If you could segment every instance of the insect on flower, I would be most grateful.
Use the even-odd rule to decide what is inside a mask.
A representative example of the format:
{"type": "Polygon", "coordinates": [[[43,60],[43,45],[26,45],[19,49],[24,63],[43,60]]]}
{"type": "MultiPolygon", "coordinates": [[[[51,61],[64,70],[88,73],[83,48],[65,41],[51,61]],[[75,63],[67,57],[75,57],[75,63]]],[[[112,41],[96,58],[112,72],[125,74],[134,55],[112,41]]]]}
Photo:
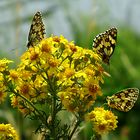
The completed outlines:
{"type": "Polygon", "coordinates": [[[137,88],[128,88],[123,90],[122,90],[118,92],[111,96],[107,96],[107,98],[106,99],[109,107],[116,109],[120,111],[127,112],[132,109],[132,108],[137,100],[139,93],[139,89],[137,88]]]}
{"type": "Polygon", "coordinates": [[[27,47],[29,48],[34,46],[38,44],[41,40],[45,38],[45,29],[42,19],[41,13],[39,12],[37,12],[34,16],[32,22],[29,33],[28,38],[28,42],[27,47]]]}
{"type": "Polygon", "coordinates": [[[98,54],[99,54],[102,59],[102,60],[104,63],[109,65],[110,58],[112,55],[114,51],[116,43],[117,37],[117,30],[114,26],[113,28],[109,28],[111,29],[105,31],[105,32],[98,35],[97,35],[93,41],[93,51],[94,51],[98,54]]]}

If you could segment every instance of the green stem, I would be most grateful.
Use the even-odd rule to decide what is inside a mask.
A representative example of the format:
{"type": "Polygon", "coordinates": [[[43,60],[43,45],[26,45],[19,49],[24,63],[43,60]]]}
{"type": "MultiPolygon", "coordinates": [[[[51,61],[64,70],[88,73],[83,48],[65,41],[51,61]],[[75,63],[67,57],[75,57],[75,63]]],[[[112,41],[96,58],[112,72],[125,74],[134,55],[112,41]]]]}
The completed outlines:
{"type": "Polygon", "coordinates": [[[73,52],[70,56],[66,56],[61,62],[58,66],[58,67],[61,66],[61,65],[67,58],[72,56],[73,54],[73,52]]]}
{"type": "Polygon", "coordinates": [[[42,115],[38,109],[32,104],[34,103],[32,103],[24,96],[14,91],[11,92],[14,93],[14,94],[19,96],[29,104],[30,106],[34,108],[34,109],[39,115],[41,119],[43,124],[46,124],[46,120],[42,117],[42,115]]]}
{"type": "Polygon", "coordinates": [[[54,138],[55,140],[56,136],[55,127],[56,113],[57,113],[56,110],[56,91],[54,89],[54,84],[53,86],[52,81],[50,81],[48,73],[46,71],[47,79],[42,75],[43,77],[48,83],[50,87],[50,90],[52,94],[53,98],[52,99],[52,103],[51,116],[52,116],[51,127],[52,138],[54,138]]]}
{"type": "Polygon", "coordinates": [[[6,81],[8,81],[6,77],[4,77],[5,81],[6,82],[8,87],[9,87],[9,92],[15,93],[14,94],[19,96],[23,99],[30,105],[34,108],[34,109],[39,115],[41,117],[42,123],[45,122],[44,124],[46,124],[46,121],[43,117],[42,119],[42,115],[36,107],[24,96],[14,91],[12,87],[10,87],[12,86],[8,84],[10,83],[6,81]]]}
{"type": "Polygon", "coordinates": [[[51,122],[52,127],[51,132],[52,130],[52,135],[55,139],[56,135],[55,137],[56,133],[55,130],[55,126],[56,112],[56,103],[55,92],[53,95],[52,108],[52,124],[51,122]]]}
{"type": "Polygon", "coordinates": [[[95,134],[95,137],[94,135],[93,140],[101,140],[102,139],[101,135],[97,134],[95,134]]]}
{"type": "Polygon", "coordinates": [[[71,133],[68,138],[68,140],[71,140],[72,137],[80,123],[80,121],[77,121],[71,133]]]}

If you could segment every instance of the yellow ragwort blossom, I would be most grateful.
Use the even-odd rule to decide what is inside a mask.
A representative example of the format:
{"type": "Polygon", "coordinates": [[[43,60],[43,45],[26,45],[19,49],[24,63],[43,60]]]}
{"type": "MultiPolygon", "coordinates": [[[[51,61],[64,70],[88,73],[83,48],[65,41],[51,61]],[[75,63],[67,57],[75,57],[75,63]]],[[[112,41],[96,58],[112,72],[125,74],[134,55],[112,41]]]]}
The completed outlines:
{"type": "Polygon", "coordinates": [[[10,125],[12,124],[0,124],[0,139],[3,140],[19,140],[19,135],[18,137],[16,130],[10,125]]]}
{"type": "Polygon", "coordinates": [[[87,120],[92,122],[93,124],[93,128],[97,133],[101,135],[104,134],[108,133],[109,131],[114,130],[117,126],[117,116],[114,115],[111,111],[105,110],[103,109],[105,108],[98,107],[97,108],[93,108],[95,109],[89,113],[88,114],[86,117],[87,120]]]}
{"type": "Polygon", "coordinates": [[[5,99],[7,95],[6,88],[4,81],[4,78],[2,73],[0,73],[0,103],[2,103],[5,99]]]}
{"type": "Polygon", "coordinates": [[[9,60],[5,58],[3,59],[1,59],[0,62],[0,72],[2,72],[8,68],[7,64],[14,62],[10,60],[9,60]]]}
{"type": "Polygon", "coordinates": [[[16,106],[24,113],[26,109],[30,110],[28,103],[26,104],[20,96],[25,96],[34,106],[39,102],[43,104],[46,99],[49,98],[55,93],[60,99],[64,107],[70,111],[83,112],[87,111],[95,101],[97,96],[102,95],[100,84],[103,83],[103,73],[104,71],[101,65],[102,63],[101,59],[96,53],[91,50],[85,49],[75,45],[73,41],[70,42],[62,36],[58,37],[53,35],[50,37],[42,40],[40,43],[33,47],[30,47],[21,57],[21,61],[17,68],[18,69],[11,69],[8,77],[10,85],[12,89],[14,94],[12,94],[11,98],[11,102],[14,107],[16,106]],[[100,68],[103,71],[99,71],[100,68]]]}
{"type": "Polygon", "coordinates": [[[7,93],[5,91],[6,87],[5,90],[3,86],[1,89],[0,87],[0,104],[4,101],[7,95],[7,93]]]}
{"type": "Polygon", "coordinates": [[[10,70],[9,80],[16,81],[17,81],[19,76],[17,71],[15,70],[10,70]]]}

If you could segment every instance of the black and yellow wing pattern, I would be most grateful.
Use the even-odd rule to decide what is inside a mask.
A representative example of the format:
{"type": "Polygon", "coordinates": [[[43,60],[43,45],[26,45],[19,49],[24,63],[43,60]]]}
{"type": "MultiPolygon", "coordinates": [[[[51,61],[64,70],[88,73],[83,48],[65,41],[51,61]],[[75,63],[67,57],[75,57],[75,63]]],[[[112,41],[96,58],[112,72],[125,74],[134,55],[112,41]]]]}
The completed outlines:
{"type": "Polygon", "coordinates": [[[98,35],[97,35],[93,41],[93,51],[94,51],[98,54],[99,54],[102,59],[103,62],[109,65],[110,58],[112,55],[114,51],[116,43],[117,37],[117,30],[114,26],[113,28],[109,28],[111,29],[105,31],[105,32],[98,35]]]}
{"type": "Polygon", "coordinates": [[[116,109],[120,111],[127,112],[132,109],[132,108],[137,100],[139,95],[139,89],[137,88],[129,88],[122,90],[116,93],[111,96],[107,96],[107,98],[106,98],[108,106],[112,108],[116,109]]]}
{"type": "Polygon", "coordinates": [[[29,48],[34,46],[38,44],[41,40],[45,38],[45,27],[43,23],[41,14],[42,13],[38,12],[34,15],[32,22],[29,33],[28,38],[28,42],[27,47],[29,48]]]}

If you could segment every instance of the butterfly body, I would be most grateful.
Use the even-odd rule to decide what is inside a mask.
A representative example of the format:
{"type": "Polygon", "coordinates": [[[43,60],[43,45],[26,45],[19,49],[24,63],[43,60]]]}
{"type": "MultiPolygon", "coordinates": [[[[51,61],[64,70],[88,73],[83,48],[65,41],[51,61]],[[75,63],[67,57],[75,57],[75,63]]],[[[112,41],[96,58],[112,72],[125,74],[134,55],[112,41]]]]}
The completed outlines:
{"type": "Polygon", "coordinates": [[[41,40],[45,38],[45,29],[42,19],[41,13],[39,12],[37,12],[34,16],[32,22],[29,33],[28,38],[28,42],[27,47],[29,48],[37,45],[41,40]]]}
{"type": "Polygon", "coordinates": [[[103,33],[100,34],[96,36],[94,40],[93,41],[93,51],[94,51],[98,54],[99,54],[102,59],[103,62],[109,65],[109,62],[110,58],[112,55],[115,49],[116,42],[117,38],[117,30],[114,26],[113,28],[111,28],[103,33]]]}
{"type": "Polygon", "coordinates": [[[127,112],[132,109],[132,108],[137,100],[139,93],[139,89],[137,88],[128,88],[126,89],[125,89],[121,91],[120,91],[115,94],[111,96],[107,96],[107,100],[106,98],[109,107],[116,109],[120,111],[127,112]]]}

